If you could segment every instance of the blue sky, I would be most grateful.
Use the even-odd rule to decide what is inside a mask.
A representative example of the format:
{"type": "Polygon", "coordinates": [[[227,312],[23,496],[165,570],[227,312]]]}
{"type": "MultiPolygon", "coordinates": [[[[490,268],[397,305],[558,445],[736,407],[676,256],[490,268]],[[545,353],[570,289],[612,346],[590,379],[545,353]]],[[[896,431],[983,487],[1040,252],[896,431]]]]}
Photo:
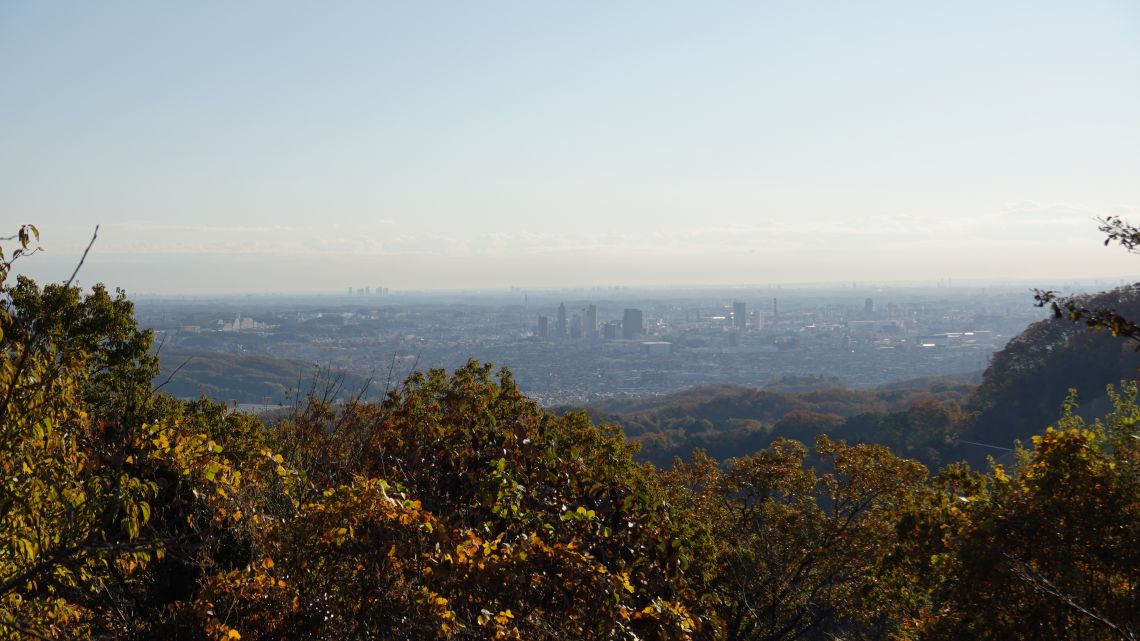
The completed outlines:
{"type": "Polygon", "coordinates": [[[339,291],[348,285],[402,288],[700,284],[1116,277],[1139,273],[1140,258],[1101,246],[1093,217],[1140,213],[1140,2],[353,3],[222,2],[8,2],[0,5],[0,209],[7,224],[38,223],[47,251],[29,269],[42,278],[66,277],[96,223],[103,226],[83,275],[140,292],[339,291]]]}

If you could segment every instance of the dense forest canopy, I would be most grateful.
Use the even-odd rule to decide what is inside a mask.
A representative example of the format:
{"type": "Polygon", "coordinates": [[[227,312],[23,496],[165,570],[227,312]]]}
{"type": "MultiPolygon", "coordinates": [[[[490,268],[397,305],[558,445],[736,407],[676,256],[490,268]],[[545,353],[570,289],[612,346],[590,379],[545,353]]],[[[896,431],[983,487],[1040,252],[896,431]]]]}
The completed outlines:
{"type": "MultiPolygon", "coordinates": [[[[1110,413],[1088,424],[1066,403],[1055,428],[1040,433],[1006,465],[979,471],[958,463],[935,470],[880,445],[841,440],[859,424],[895,435],[905,445],[917,429],[925,439],[944,432],[966,390],[950,385],[941,397],[914,399],[836,392],[789,394],[708,390],[694,393],[687,411],[728,423],[747,411],[775,435],[754,450],[722,463],[699,451],[667,468],[643,463],[618,425],[596,423],[584,413],[551,414],[521,394],[510,372],[473,362],[453,372],[416,373],[378,402],[335,404],[315,395],[270,424],[205,400],[186,402],[153,390],[152,335],[138,328],[125,294],[10,278],[12,264],[34,250],[36,230],[25,226],[0,256],[0,633],[2,639],[892,639],[1134,639],[1140,630],[1140,418],[1134,383],[1109,393],[1110,413]],[[714,401],[722,392],[733,399],[719,415],[714,401]],[[823,423],[841,436],[815,434],[823,423]]],[[[666,426],[695,414],[644,411],[666,426]]]]}
{"type": "Polygon", "coordinates": [[[667,468],[676,457],[687,458],[700,449],[719,461],[759,450],[784,437],[809,443],[823,433],[852,442],[877,443],[936,467],[943,459],[944,453],[950,450],[966,418],[963,409],[975,386],[955,379],[929,379],[867,391],[832,387],[802,392],[790,392],[725,385],[696,388],[667,396],[637,400],[622,400],[590,406],[585,411],[594,421],[619,423],[628,438],[640,446],[638,457],[667,468]]]}

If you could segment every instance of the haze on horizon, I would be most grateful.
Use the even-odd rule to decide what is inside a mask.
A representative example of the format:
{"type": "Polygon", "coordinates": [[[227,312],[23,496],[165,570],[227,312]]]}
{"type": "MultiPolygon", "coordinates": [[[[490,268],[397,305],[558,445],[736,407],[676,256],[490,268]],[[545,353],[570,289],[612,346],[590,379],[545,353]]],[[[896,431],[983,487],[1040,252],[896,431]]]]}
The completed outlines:
{"type": "Polygon", "coordinates": [[[39,225],[47,252],[25,264],[37,278],[67,277],[97,224],[103,225],[83,276],[138,292],[338,292],[349,286],[431,289],[605,285],[713,285],[779,282],[1114,278],[1140,273],[1140,258],[1102,245],[1094,218],[1116,214],[1140,223],[1140,6],[1134,2],[776,2],[571,4],[535,3],[94,3],[13,1],[0,5],[0,177],[6,234],[25,221],[39,225]]]}

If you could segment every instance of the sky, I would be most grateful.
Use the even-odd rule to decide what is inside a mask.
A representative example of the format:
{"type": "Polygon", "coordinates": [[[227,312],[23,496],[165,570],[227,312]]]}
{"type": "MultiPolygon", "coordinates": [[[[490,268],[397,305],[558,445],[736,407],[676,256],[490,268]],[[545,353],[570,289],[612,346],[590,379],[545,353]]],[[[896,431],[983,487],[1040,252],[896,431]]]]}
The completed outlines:
{"type": "Polygon", "coordinates": [[[841,282],[898,282],[1128,277],[1140,273],[1140,257],[1103,244],[1095,218],[1116,215],[1140,222],[1140,2],[938,2],[429,2],[48,2],[8,0],[0,4],[0,222],[5,236],[27,221],[40,227],[45,252],[24,262],[24,271],[46,281],[67,278],[99,224],[80,281],[102,281],[138,293],[339,292],[350,286],[417,289],[841,282]]]}

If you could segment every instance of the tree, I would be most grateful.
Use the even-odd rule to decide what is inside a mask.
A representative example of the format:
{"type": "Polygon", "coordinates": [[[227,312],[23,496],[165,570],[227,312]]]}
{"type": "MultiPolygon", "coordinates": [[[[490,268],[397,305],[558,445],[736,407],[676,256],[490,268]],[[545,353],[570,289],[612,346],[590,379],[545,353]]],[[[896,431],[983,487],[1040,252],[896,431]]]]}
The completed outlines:
{"type": "Polygon", "coordinates": [[[807,465],[807,449],[798,442],[780,439],[763,451],[730,462],[726,471],[702,455],[676,469],[677,476],[696,489],[693,506],[711,526],[717,543],[716,570],[707,586],[723,626],[723,638],[730,641],[830,638],[886,638],[900,625],[906,601],[898,598],[900,585],[889,562],[895,540],[894,519],[925,480],[926,470],[920,464],[894,457],[884,447],[867,445],[848,446],[821,436],[816,441],[816,454],[830,471],[820,474],[807,465]]]}
{"type": "Polygon", "coordinates": [[[1140,410],[1136,405],[1136,383],[1127,383],[1121,394],[1109,389],[1115,412],[1090,426],[1071,413],[1076,403],[1071,397],[1057,426],[1034,438],[1032,450],[1018,450],[1018,462],[1009,473],[996,464],[989,476],[972,475],[959,468],[948,470],[939,481],[943,490],[906,522],[904,539],[915,544],[908,556],[917,562],[916,575],[934,577],[928,586],[933,602],[923,616],[914,618],[916,632],[926,639],[1135,639],[1140,629],[1140,485],[1140,410]]]}
{"type": "Polygon", "coordinates": [[[13,261],[34,253],[30,242],[39,235],[33,226],[23,226],[13,238],[19,245],[7,261],[0,249],[0,639],[103,637],[127,638],[144,632],[153,621],[147,617],[164,606],[153,566],[188,561],[218,527],[233,525],[219,513],[237,492],[238,473],[220,453],[223,446],[164,414],[178,405],[149,393],[156,360],[149,354],[150,334],[139,330],[124,295],[112,299],[100,285],[86,296],[69,283],[40,288],[24,277],[13,288],[8,281],[13,261]]]}
{"type": "MultiPolygon", "coordinates": [[[[1115,308],[1088,304],[1085,297],[1061,297],[1056,292],[1047,290],[1036,290],[1035,297],[1038,306],[1049,306],[1055,317],[1083,323],[1092,328],[1099,328],[1109,329],[1113,335],[1140,342],[1140,326],[1130,316],[1120,314],[1115,308]]],[[[1140,253],[1140,229],[1117,216],[1098,219],[1100,223],[1099,230],[1106,235],[1105,246],[1115,242],[1131,253],[1140,253]]]]}
{"type": "Polygon", "coordinates": [[[371,638],[686,639],[712,627],[694,590],[710,559],[711,543],[701,524],[688,517],[654,468],[633,462],[632,449],[615,427],[598,428],[581,414],[551,415],[520,394],[508,370],[495,377],[490,366],[472,362],[450,374],[440,370],[414,374],[381,404],[351,404],[340,409],[316,400],[276,430],[284,467],[298,470],[297,503],[274,514],[249,542],[255,553],[248,568],[218,575],[207,584],[198,612],[230,612],[230,619],[205,624],[231,626],[245,638],[279,638],[283,632],[314,639],[371,638]]]}
{"type": "MultiPolygon", "coordinates": [[[[1052,291],[1036,291],[1037,305],[1051,307],[1054,317],[1034,323],[993,356],[970,403],[970,409],[977,415],[965,437],[999,445],[1011,443],[1014,438],[1026,438],[1057,417],[1056,408],[1071,388],[1076,388],[1081,398],[1092,400],[1110,383],[1134,376],[1140,364],[1140,331],[1131,319],[1140,318],[1140,285],[1133,284],[1097,294],[1063,297],[1052,291]]],[[[1140,231],[1116,216],[1100,220],[1100,230],[1106,234],[1105,245],[1116,242],[1132,253],[1137,251],[1140,231]]]]}

